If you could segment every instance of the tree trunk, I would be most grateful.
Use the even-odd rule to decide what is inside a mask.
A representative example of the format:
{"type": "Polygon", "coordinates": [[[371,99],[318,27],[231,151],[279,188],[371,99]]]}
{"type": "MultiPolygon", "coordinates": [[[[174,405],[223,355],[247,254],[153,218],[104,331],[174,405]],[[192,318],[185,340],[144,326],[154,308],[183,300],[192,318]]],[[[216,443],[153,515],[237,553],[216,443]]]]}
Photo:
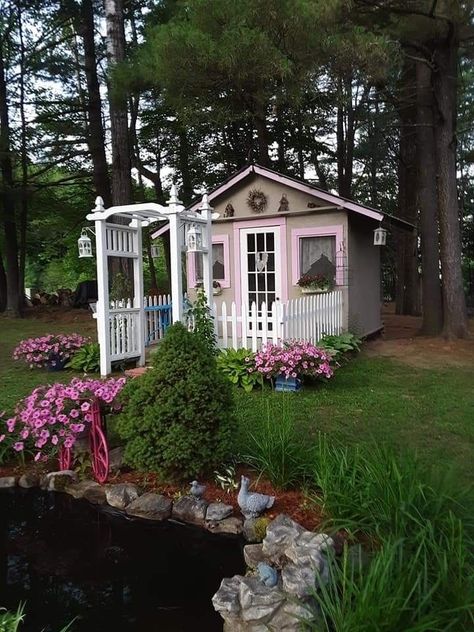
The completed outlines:
{"type": "MultiPolygon", "coordinates": [[[[417,180],[416,159],[416,102],[414,97],[415,85],[415,65],[410,61],[404,67],[399,88],[400,97],[397,103],[398,114],[401,120],[398,174],[399,184],[398,215],[417,226],[417,208],[416,185],[417,180]]],[[[396,234],[397,252],[397,269],[396,310],[397,314],[419,315],[420,311],[419,298],[419,287],[417,234],[400,229],[396,234]]]]}
{"type": "Polygon", "coordinates": [[[17,229],[15,211],[15,199],[13,191],[14,186],[10,144],[10,130],[4,58],[4,41],[0,39],[0,172],[2,177],[1,198],[3,210],[4,240],[7,285],[6,298],[6,311],[16,317],[21,316],[20,276],[19,271],[17,229]]]}
{"type": "Polygon", "coordinates": [[[102,120],[102,111],[100,89],[97,73],[97,65],[94,35],[94,20],[92,0],[82,0],[81,11],[82,22],[78,30],[83,40],[84,54],[84,68],[87,85],[87,117],[88,121],[87,140],[93,167],[93,181],[95,192],[103,198],[106,208],[112,205],[112,197],[110,180],[105,150],[105,135],[102,120]]]}
{"type": "Polygon", "coordinates": [[[21,193],[20,209],[19,218],[19,289],[21,305],[23,308],[24,302],[25,273],[26,265],[26,251],[28,212],[28,166],[27,143],[27,124],[25,112],[25,75],[26,71],[25,58],[25,51],[23,35],[23,26],[21,12],[21,4],[17,7],[18,17],[18,29],[20,45],[19,109],[21,126],[20,131],[21,193]]]}
{"type": "Polygon", "coordinates": [[[434,136],[433,111],[434,99],[432,87],[432,70],[428,64],[419,60],[416,64],[417,86],[417,144],[418,202],[420,213],[421,248],[422,266],[422,312],[423,316],[422,333],[426,335],[438,335],[441,331],[443,325],[439,260],[438,209],[436,183],[436,160],[434,136]]]}
{"type": "Polygon", "coordinates": [[[435,53],[436,71],[433,75],[438,112],[435,128],[435,135],[438,169],[438,201],[440,232],[440,246],[442,281],[443,311],[443,335],[449,339],[468,337],[468,323],[461,264],[461,247],[459,214],[456,177],[456,129],[457,81],[459,42],[455,26],[451,24],[449,36],[444,40],[437,43],[435,53]]]}
{"type": "Polygon", "coordinates": [[[257,134],[257,155],[258,163],[264,166],[269,166],[270,162],[268,150],[269,143],[268,138],[268,132],[266,124],[266,120],[264,116],[260,116],[256,115],[254,118],[254,122],[257,134]]]}
{"type": "Polygon", "coordinates": [[[125,60],[125,37],[122,0],[104,0],[107,37],[108,81],[108,88],[112,149],[112,193],[113,205],[132,203],[131,168],[131,158],[128,133],[127,102],[126,96],[115,90],[111,85],[111,75],[116,65],[125,60]]]}
{"type": "Polygon", "coordinates": [[[3,256],[0,251],[0,312],[4,312],[6,308],[7,304],[7,281],[5,269],[3,261],[3,256]]]}

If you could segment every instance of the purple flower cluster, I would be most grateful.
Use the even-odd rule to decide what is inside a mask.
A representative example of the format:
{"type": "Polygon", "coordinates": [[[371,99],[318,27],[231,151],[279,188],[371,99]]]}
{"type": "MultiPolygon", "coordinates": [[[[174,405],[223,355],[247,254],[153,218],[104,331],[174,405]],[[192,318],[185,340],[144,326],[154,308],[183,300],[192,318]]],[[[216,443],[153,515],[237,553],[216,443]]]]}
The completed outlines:
{"type": "Polygon", "coordinates": [[[330,364],[331,357],[325,350],[314,346],[307,342],[291,341],[286,341],[283,346],[268,344],[261,349],[255,356],[255,370],[260,372],[269,379],[282,375],[286,377],[300,377],[305,376],[331,378],[333,374],[333,370],[330,364]]]}
{"type": "Polygon", "coordinates": [[[30,368],[47,366],[68,360],[76,351],[86,344],[91,340],[76,333],[72,334],[50,334],[40,337],[27,339],[20,342],[13,352],[13,359],[18,360],[22,360],[29,364],[30,368]]]}
{"type": "MultiPolygon", "coordinates": [[[[6,420],[6,432],[13,433],[17,440],[13,445],[13,449],[19,452],[24,450],[26,440],[33,441],[34,446],[38,451],[35,456],[35,461],[46,459],[42,451],[46,448],[72,447],[78,436],[92,420],[91,402],[94,398],[110,408],[115,409],[120,407],[114,402],[125,384],[126,378],[111,378],[104,380],[75,378],[68,384],[56,383],[52,385],[43,385],[34,389],[31,394],[17,404],[14,416],[6,420]]],[[[6,439],[6,434],[0,434],[0,442],[6,439]]]]}

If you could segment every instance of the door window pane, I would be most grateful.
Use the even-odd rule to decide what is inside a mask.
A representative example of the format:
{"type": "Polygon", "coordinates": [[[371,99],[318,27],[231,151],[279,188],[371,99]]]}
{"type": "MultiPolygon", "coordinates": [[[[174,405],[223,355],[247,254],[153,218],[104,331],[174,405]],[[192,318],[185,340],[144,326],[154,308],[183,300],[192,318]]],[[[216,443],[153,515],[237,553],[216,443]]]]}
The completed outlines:
{"type": "Polygon", "coordinates": [[[247,248],[248,252],[255,252],[255,235],[253,234],[248,234],[247,237],[247,248]]]}
{"type": "Polygon", "coordinates": [[[265,238],[265,237],[263,233],[258,233],[257,236],[257,251],[259,252],[263,252],[265,249],[265,244],[264,246],[265,238]]]}
{"type": "Polygon", "coordinates": [[[266,234],[266,247],[267,251],[274,251],[274,233],[272,232],[266,234]]]}

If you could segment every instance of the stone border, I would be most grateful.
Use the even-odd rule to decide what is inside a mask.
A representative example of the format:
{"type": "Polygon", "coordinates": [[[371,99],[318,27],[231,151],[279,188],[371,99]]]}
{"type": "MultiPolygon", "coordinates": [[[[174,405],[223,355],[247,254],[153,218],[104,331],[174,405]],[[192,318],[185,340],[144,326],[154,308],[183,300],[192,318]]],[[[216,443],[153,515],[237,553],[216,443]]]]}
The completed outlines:
{"type": "Polygon", "coordinates": [[[228,535],[246,535],[251,538],[252,534],[248,524],[246,530],[243,517],[233,515],[234,511],[233,506],[220,502],[208,503],[203,499],[199,499],[186,495],[180,497],[175,501],[163,495],[151,492],[142,493],[136,485],[125,483],[100,484],[92,480],[79,481],[76,472],[69,470],[64,471],[50,472],[42,476],[32,472],[26,472],[21,477],[13,476],[0,477],[0,490],[18,486],[25,489],[37,487],[47,491],[53,491],[66,493],[77,499],[84,499],[94,505],[108,505],[128,516],[156,522],[170,519],[177,522],[201,527],[212,533],[228,535]]]}

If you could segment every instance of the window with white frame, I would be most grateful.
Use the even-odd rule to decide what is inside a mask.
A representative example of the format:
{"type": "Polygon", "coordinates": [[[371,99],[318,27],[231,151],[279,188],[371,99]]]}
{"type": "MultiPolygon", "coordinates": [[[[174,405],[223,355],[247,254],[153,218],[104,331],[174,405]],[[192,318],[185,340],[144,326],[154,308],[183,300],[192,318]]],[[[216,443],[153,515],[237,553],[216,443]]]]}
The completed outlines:
{"type": "MultiPolygon", "coordinates": [[[[229,251],[228,235],[221,236],[213,236],[212,241],[212,250],[211,254],[212,260],[213,280],[218,281],[221,287],[230,287],[229,251]]],[[[191,285],[194,286],[203,281],[202,257],[202,253],[194,253],[194,266],[191,266],[191,285]]]]}
{"type": "Polygon", "coordinates": [[[336,236],[303,236],[299,238],[299,266],[300,276],[307,275],[313,276],[316,275],[323,275],[334,283],[336,275],[336,236]]]}
{"type": "Polygon", "coordinates": [[[312,227],[299,228],[291,230],[292,256],[292,275],[293,285],[297,285],[299,279],[304,275],[323,275],[329,278],[336,286],[343,283],[339,253],[343,247],[343,225],[336,225],[324,227],[312,227]]]}

